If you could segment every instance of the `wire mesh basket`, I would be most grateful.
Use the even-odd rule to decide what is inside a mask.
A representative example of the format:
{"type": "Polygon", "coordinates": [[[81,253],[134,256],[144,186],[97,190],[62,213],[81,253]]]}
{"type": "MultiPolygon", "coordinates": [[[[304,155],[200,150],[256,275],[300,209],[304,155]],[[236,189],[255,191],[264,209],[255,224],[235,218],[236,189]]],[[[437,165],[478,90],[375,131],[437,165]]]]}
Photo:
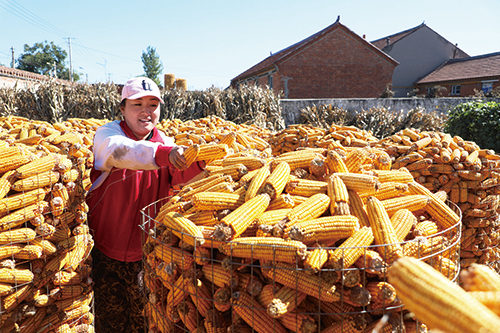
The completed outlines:
{"type": "MultiPolygon", "coordinates": [[[[372,332],[376,325],[381,325],[381,319],[395,332],[424,328],[405,310],[394,289],[387,281],[388,257],[391,244],[360,247],[342,247],[335,244],[330,247],[308,247],[305,251],[309,254],[316,250],[321,254],[337,251],[342,259],[355,254],[356,259],[352,265],[343,265],[348,260],[340,260],[338,266],[313,269],[304,264],[304,252],[278,245],[245,245],[243,249],[239,248],[241,243],[217,241],[210,237],[210,232],[201,227],[206,241],[200,246],[187,239],[188,235],[178,230],[171,230],[156,220],[160,207],[170,199],[166,198],[145,207],[142,212],[144,282],[146,299],[146,315],[150,331],[163,332],[182,331],[187,332],[216,330],[222,332],[237,330],[263,332],[320,332],[326,328],[338,327],[338,332],[372,332]]],[[[411,255],[430,264],[453,281],[457,280],[460,269],[460,259],[461,221],[449,228],[428,236],[421,236],[399,244],[404,255],[411,255]]],[[[447,203],[461,217],[460,211],[454,203],[447,203]]]]}

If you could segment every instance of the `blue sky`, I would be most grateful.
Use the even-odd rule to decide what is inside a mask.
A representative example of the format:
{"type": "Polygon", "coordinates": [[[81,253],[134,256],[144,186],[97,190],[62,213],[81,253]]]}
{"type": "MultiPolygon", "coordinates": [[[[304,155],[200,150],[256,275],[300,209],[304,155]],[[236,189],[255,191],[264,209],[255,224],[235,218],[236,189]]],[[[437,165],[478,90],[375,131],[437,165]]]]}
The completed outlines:
{"type": "Polygon", "coordinates": [[[148,46],[154,47],[164,66],[164,73],[173,73],[176,77],[187,79],[188,90],[203,90],[212,87],[226,88],[234,77],[273,53],[301,40],[332,24],[340,14],[340,22],[359,35],[366,35],[367,40],[372,41],[416,26],[423,23],[472,56],[496,52],[500,52],[500,0],[415,1],[363,0],[352,1],[324,0],[266,0],[209,0],[201,1],[179,0],[123,1],[0,0],[0,63],[10,67],[12,46],[16,58],[22,53],[24,44],[31,46],[38,42],[51,41],[69,52],[67,37],[71,37],[73,68],[91,83],[111,81],[122,84],[129,78],[143,74],[141,56],[148,46]]]}

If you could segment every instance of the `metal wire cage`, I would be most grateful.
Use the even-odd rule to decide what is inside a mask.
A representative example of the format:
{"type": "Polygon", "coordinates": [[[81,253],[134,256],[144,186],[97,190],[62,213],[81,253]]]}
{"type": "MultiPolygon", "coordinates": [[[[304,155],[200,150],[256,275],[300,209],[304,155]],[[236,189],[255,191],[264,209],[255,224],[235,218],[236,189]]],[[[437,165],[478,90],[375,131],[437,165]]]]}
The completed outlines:
{"type": "MultiPolygon", "coordinates": [[[[299,332],[303,333],[324,332],[372,332],[375,328],[400,332],[408,331],[423,332],[427,329],[405,309],[395,290],[387,281],[389,247],[395,244],[375,245],[363,247],[341,247],[338,242],[331,247],[308,247],[306,251],[310,254],[315,250],[326,255],[335,251],[343,258],[355,253],[356,259],[352,265],[345,266],[343,259],[337,267],[329,266],[316,270],[304,265],[304,256],[288,256],[290,249],[276,245],[262,246],[248,245],[245,256],[230,242],[216,241],[210,238],[210,232],[202,228],[206,241],[200,247],[186,239],[190,236],[181,231],[169,229],[156,220],[160,207],[170,199],[164,198],[142,209],[142,224],[145,306],[145,312],[150,332],[233,332],[299,332]]],[[[460,216],[460,221],[451,227],[428,236],[420,236],[398,244],[404,256],[413,256],[425,261],[453,281],[458,279],[460,269],[461,213],[458,206],[448,201],[448,205],[460,216]]]]}

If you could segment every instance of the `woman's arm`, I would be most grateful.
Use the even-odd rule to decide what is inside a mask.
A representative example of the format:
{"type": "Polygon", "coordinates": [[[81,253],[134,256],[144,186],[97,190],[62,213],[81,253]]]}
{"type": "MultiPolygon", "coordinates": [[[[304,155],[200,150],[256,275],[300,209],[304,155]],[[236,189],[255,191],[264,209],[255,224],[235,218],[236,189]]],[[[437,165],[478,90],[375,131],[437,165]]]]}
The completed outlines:
{"type": "Polygon", "coordinates": [[[93,151],[95,160],[94,163],[96,170],[109,171],[114,168],[137,170],[152,170],[157,169],[161,166],[172,166],[168,159],[168,155],[171,148],[163,146],[160,153],[162,156],[166,154],[167,158],[160,158],[162,165],[158,165],[156,156],[158,149],[161,145],[160,143],[141,140],[137,141],[127,137],[121,128],[118,121],[114,121],[98,128],[95,134],[93,151]]]}

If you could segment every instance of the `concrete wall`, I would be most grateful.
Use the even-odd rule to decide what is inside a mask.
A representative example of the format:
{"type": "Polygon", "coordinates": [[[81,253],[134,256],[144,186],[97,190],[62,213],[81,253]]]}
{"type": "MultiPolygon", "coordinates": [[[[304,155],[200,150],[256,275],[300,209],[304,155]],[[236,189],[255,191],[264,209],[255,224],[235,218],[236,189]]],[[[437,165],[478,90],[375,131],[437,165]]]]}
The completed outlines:
{"type": "MultiPolygon", "coordinates": [[[[350,111],[357,111],[368,110],[374,107],[384,107],[390,110],[401,110],[408,111],[416,108],[421,107],[430,112],[437,111],[445,113],[459,104],[476,100],[469,98],[389,98],[385,99],[377,98],[372,99],[368,98],[361,98],[359,99],[283,99],[279,101],[282,108],[282,113],[286,126],[300,122],[300,111],[308,107],[331,104],[335,107],[341,108],[350,111]]],[[[500,103],[500,98],[486,98],[485,101],[494,101],[500,103]]]]}

